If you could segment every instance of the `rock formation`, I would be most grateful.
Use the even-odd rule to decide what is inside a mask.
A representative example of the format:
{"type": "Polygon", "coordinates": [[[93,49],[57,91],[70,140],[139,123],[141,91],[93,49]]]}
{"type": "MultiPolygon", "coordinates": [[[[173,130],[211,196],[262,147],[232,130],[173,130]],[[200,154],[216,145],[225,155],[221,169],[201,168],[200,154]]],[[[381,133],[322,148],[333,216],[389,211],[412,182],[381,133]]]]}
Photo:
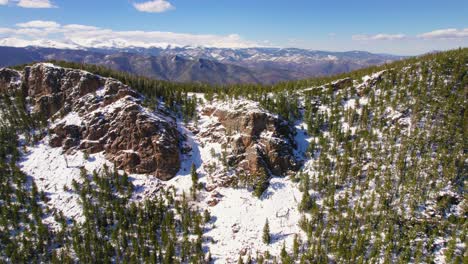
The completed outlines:
{"type": "Polygon", "coordinates": [[[41,63],[30,67],[26,67],[23,72],[6,69],[0,70],[0,90],[19,89],[29,98],[33,111],[42,113],[46,119],[57,120],[51,127],[50,145],[54,147],[62,147],[67,151],[78,149],[91,153],[104,151],[107,159],[115,163],[118,168],[133,173],[140,173],[151,174],[163,180],[167,180],[175,176],[180,167],[180,153],[179,148],[181,136],[174,120],[160,112],[150,112],[141,105],[140,95],[129,87],[114,79],[101,77],[84,71],[56,67],[50,64],[41,63]]]}
{"type": "MultiPolygon", "coordinates": [[[[236,167],[244,172],[252,175],[265,172],[269,175],[286,175],[288,171],[297,169],[298,165],[293,153],[295,145],[293,135],[293,129],[287,122],[278,116],[269,113],[259,107],[255,102],[245,101],[242,103],[237,102],[233,104],[222,105],[218,107],[209,106],[204,109],[203,113],[217,118],[219,122],[217,125],[223,127],[226,134],[228,135],[226,144],[231,147],[232,152],[228,157],[228,164],[233,167],[236,167]]],[[[207,134],[216,137],[216,134],[208,130],[207,134]]]]}

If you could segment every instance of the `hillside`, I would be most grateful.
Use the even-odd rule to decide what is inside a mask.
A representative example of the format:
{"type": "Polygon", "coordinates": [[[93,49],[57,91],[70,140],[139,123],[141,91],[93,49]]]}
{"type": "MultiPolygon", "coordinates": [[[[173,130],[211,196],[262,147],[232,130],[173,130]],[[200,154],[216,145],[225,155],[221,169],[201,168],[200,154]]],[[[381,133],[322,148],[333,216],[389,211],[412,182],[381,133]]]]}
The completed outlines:
{"type": "Polygon", "coordinates": [[[405,60],[331,77],[283,83],[273,86],[229,86],[223,89],[207,86],[168,83],[111,71],[100,67],[67,63],[39,63],[17,70],[4,68],[0,70],[1,113],[0,134],[0,205],[0,260],[7,262],[74,262],[227,263],[464,263],[466,259],[467,202],[465,189],[467,160],[466,152],[468,69],[468,49],[460,49],[405,60]]]}

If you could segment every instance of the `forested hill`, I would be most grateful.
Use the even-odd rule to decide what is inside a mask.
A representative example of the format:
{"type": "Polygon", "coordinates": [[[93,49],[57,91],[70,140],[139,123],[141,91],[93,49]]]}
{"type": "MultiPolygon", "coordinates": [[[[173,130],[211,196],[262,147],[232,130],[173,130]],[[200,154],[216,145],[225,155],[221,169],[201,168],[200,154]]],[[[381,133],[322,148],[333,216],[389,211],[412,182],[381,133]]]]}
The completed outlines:
{"type": "MultiPolygon", "coordinates": [[[[249,84],[215,85],[203,84],[186,82],[178,83],[161,80],[157,80],[124,72],[115,71],[103,66],[53,60],[51,62],[59,66],[86,70],[103,76],[115,78],[149,96],[162,96],[170,93],[174,94],[192,92],[199,92],[211,94],[216,93],[222,96],[244,96],[258,100],[267,93],[272,92],[276,94],[286,91],[293,91],[313,87],[317,87],[334,81],[339,79],[348,78],[359,80],[364,76],[384,70],[390,70],[397,71],[405,67],[421,63],[437,60],[439,61],[444,60],[448,63],[447,67],[451,68],[454,59],[461,64],[466,60],[466,55],[468,48],[461,48],[459,49],[445,52],[433,53],[417,57],[413,57],[402,60],[396,61],[382,65],[369,67],[348,73],[344,73],[331,76],[318,77],[292,81],[286,81],[271,85],[249,84]]],[[[18,66],[19,69],[24,66],[18,66]]]]}
{"type": "Polygon", "coordinates": [[[468,48],[421,56],[336,76],[280,83],[275,85],[241,85],[217,86],[161,81],[114,71],[102,67],[64,62],[43,63],[0,70],[0,262],[109,263],[465,263],[468,207],[466,196],[467,152],[468,48]]]}

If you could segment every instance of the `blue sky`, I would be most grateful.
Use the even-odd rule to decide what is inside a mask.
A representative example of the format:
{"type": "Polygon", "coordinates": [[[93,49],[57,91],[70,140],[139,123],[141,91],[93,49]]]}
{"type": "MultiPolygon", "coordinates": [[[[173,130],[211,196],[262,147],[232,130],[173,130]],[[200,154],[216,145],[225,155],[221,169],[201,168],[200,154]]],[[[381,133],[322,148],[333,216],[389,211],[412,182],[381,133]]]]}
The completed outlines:
{"type": "Polygon", "coordinates": [[[140,41],[137,43],[162,42],[171,42],[182,45],[186,44],[229,47],[264,46],[293,47],[325,50],[364,50],[375,52],[402,54],[420,54],[428,51],[468,46],[468,1],[455,0],[447,1],[426,0],[386,1],[325,1],[235,0],[231,1],[215,0],[42,0],[0,0],[0,39],[12,38],[25,40],[46,39],[90,44],[82,38],[97,39],[101,35],[107,39],[118,38],[125,42],[140,41]],[[57,29],[70,24],[92,26],[79,31],[65,32],[57,29]],[[32,21],[50,22],[55,29],[41,34],[38,29],[45,31],[47,24],[42,23],[25,23],[32,21]],[[98,30],[95,34],[89,35],[91,30],[98,30]],[[145,35],[145,32],[159,33],[145,35]]]}

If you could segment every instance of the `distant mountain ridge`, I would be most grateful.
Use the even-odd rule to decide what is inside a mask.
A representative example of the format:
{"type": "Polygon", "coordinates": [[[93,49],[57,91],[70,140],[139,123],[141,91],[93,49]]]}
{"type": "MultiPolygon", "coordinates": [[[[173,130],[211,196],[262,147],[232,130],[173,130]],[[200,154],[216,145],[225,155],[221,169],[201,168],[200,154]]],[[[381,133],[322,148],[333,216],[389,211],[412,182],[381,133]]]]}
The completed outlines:
{"type": "Polygon", "coordinates": [[[197,82],[215,84],[256,83],[260,83],[251,71],[246,68],[240,66],[220,63],[219,62],[205,59],[190,59],[175,55],[165,55],[157,56],[145,55],[123,52],[118,52],[109,54],[92,51],[78,50],[66,50],[47,48],[24,48],[0,47],[0,67],[3,67],[42,61],[55,60],[59,60],[90,64],[100,65],[108,67],[112,69],[157,79],[178,82],[197,82]]]}
{"type": "Polygon", "coordinates": [[[241,49],[189,47],[149,48],[141,48],[79,49],[64,49],[33,47],[18,48],[14,47],[0,47],[0,67],[49,60],[60,60],[100,65],[135,74],[163,80],[181,82],[197,82],[213,84],[257,83],[270,84],[285,81],[338,74],[374,65],[379,65],[403,58],[404,57],[384,54],[375,54],[361,51],[337,52],[315,51],[291,48],[287,49],[273,48],[247,48],[241,49]]]}
{"type": "Polygon", "coordinates": [[[123,49],[91,49],[99,52],[110,53],[120,51],[157,56],[164,55],[177,55],[191,59],[202,58],[242,66],[251,69],[256,73],[260,80],[267,79],[272,79],[272,82],[308,78],[318,76],[327,76],[346,72],[374,65],[378,65],[405,58],[400,56],[385,54],[375,54],[363,51],[333,52],[301,49],[295,48],[242,48],[238,49],[224,48],[190,47],[150,48],[138,48],[132,47],[123,49]],[[277,74],[276,78],[271,76],[272,73],[277,74]]]}

